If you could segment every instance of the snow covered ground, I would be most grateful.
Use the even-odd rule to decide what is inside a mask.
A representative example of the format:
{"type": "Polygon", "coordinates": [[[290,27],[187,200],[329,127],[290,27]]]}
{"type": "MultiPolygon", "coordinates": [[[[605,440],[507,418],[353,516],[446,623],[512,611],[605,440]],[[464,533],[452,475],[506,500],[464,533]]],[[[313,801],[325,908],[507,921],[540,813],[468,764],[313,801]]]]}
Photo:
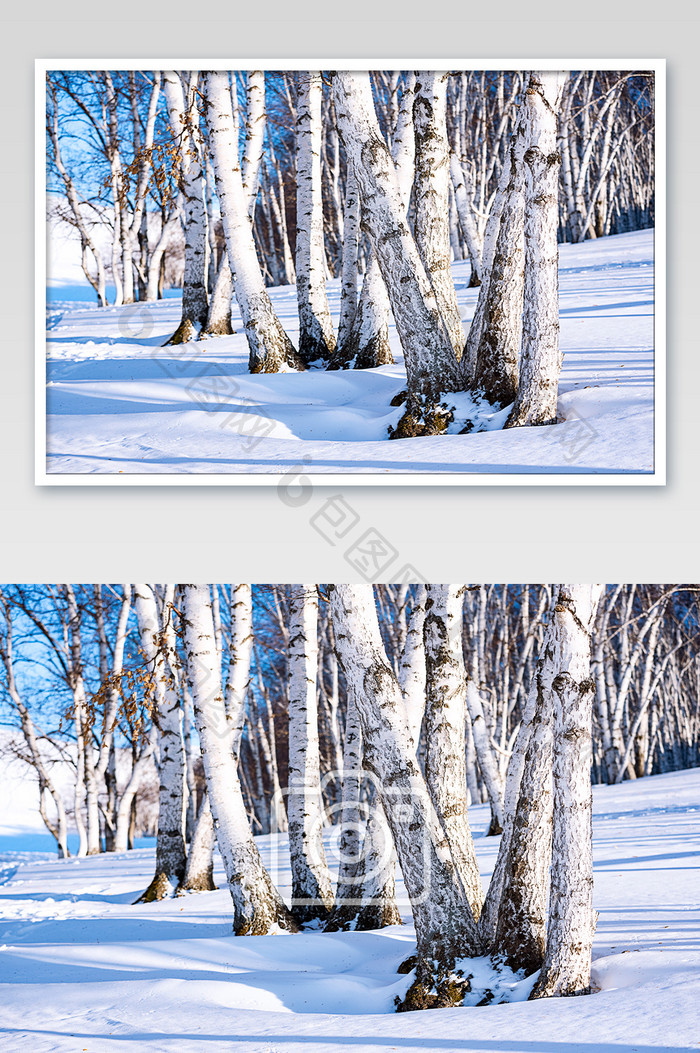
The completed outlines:
{"type": "MultiPolygon", "coordinates": [[[[119,477],[148,473],[151,482],[174,474],[254,476],[279,475],[297,467],[306,473],[347,474],[346,482],[362,482],[361,473],[377,477],[407,473],[456,478],[454,473],[489,475],[574,474],[578,476],[635,475],[637,483],[654,471],[654,231],[642,231],[560,248],[561,342],[565,354],[560,386],[559,425],[500,431],[505,414],[495,416],[463,394],[449,400],[457,408],[451,435],[389,442],[386,429],[403,413],[389,402],[405,385],[405,369],[394,327],[390,334],[396,365],[368,371],[286,373],[249,376],[247,344],[243,332],[174,348],[161,346],[179,322],[179,298],[169,298],[156,304],[99,309],[74,301],[74,270],[49,276],[47,351],[47,481],[66,481],[65,475],[106,474],[119,477]],[[477,417],[486,430],[460,436],[466,419],[477,417]]],[[[295,287],[271,289],[272,300],[293,342],[298,338],[295,287]]],[[[469,265],[461,262],[453,267],[458,297],[467,325],[475,306],[478,290],[468,290],[469,265]]],[[[329,299],[336,318],[339,306],[339,282],[329,282],[329,299]]]]}
{"type": "MultiPolygon", "coordinates": [[[[230,1050],[252,1053],[296,1053],[303,1048],[323,1053],[463,1053],[468,1050],[495,1053],[645,1053],[700,1049],[700,769],[594,790],[595,905],[600,913],[594,948],[595,994],[584,998],[526,1001],[397,1015],[392,1012],[393,996],[403,993],[409,978],[396,973],[397,966],[410,952],[413,939],[409,910],[403,910],[407,924],[376,932],[290,935],[236,938],[230,935],[230,899],[225,889],[147,905],[130,905],[153,875],[153,851],[66,861],[0,856],[0,1047],[13,1051],[230,1050]]],[[[490,875],[499,841],[483,837],[488,815],[481,806],[473,810],[477,850],[484,879],[490,875]]],[[[268,837],[258,840],[267,863],[282,859],[278,880],[285,895],[290,893],[285,838],[268,837]]],[[[475,962],[473,986],[481,992],[491,984],[487,962],[475,962]]],[[[530,984],[516,979],[508,997],[524,999],[530,984]]],[[[1,818],[7,830],[13,818],[7,811],[1,818]]]]}

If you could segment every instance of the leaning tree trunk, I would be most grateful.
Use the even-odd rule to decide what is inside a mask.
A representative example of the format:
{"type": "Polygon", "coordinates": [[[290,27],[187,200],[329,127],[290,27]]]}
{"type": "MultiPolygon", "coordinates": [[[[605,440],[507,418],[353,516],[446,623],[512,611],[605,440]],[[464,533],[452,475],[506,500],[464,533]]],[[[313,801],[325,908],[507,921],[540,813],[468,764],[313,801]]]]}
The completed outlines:
{"type": "Polygon", "coordinates": [[[335,106],[339,129],[351,167],[358,182],[367,230],[387,289],[399,336],[405,355],[409,393],[415,396],[424,395],[434,400],[444,392],[460,390],[462,386],[457,361],[432,288],[406,220],[397,173],[386,143],[381,134],[375,113],[369,75],[364,73],[336,72],[333,79],[335,106]]]}
{"type": "Polygon", "coordinates": [[[187,678],[191,691],[216,835],[233,903],[233,930],[235,935],[264,935],[278,927],[295,932],[297,925],[281,898],[261,860],[248,821],[233,753],[231,721],[227,718],[221,682],[220,658],[216,644],[209,585],[184,584],[180,586],[183,602],[184,642],[187,678]]]}
{"type": "Polygon", "coordinates": [[[596,611],[604,585],[561,585],[556,611],[560,609],[563,625],[557,656],[560,668],[552,682],[554,697],[554,799],[549,917],[544,965],[530,998],[584,994],[590,991],[591,952],[596,920],[593,908],[592,813],[591,765],[592,761],[592,707],[595,688],[590,676],[591,637],[596,611]]]}
{"type": "Polygon", "coordinates": [[[415,172],[414,189],[415,218],[414,223],[416,242],[436,296],[437,302],[457,359],[461,357],[465,342],[465,335],[460,316],[450,265],[449,201],[450,168],[446,121],[446,109],[448,73],[422,71],[417,74],[414,106],[415,150],[415,172]]]}
{"type": "Polygon", "coordinates": [[[325,260],[321,160],[322,135],[321,120],[322,85],[320,72],[299,71],[297,75],[297,112],[295,142],[296,150],[296,185],[297,205],[296,274],[300,329],[299,342],[299,354],[307,364],[319,359],[327,360],[335,349],[336,343],[325,287],[325,260]]]}
{"type": "Polygon", "coordinates": [[[427,586],[424,628],[426,671],[426,779],[456,867],[468,896],[473,915],[478,920],[483,903],[483,892],[468,817],[465,747],[466,695],[467,686],[462,647],[462,611],[464,588],[456,585],[431,585],[427,586]]]}
{"type": "Polygon", "coordinates": [[[204,175],[202,160],[202,145],[199,131],[196,84],[191,82],[185,100],[182,83],[176,71],[163,72],[163,88],[171,130],[179,148],[185,243],[185,263],[181,320],[177,329],[167,342],[174,345],[195,339],[206,324],[208,311],[206,271],[207,232],[204,175]]]}
{"type": "MultiPolygon", "coordinates": [[[[155,874],[149,886],[138,900],[146,902],[171,896],[184,877],[186,862],[184,834],[186,770],[182,726],[182,711],[180,697],[174,682],[174,675],[166,661],[164,631],[153,590],[148,584],[135,584],[133,595],[141,645],[151,683],[152,695],[155,703],[159,750],[159,802],[155,874]]],[[[163,619],[171,617],[171,612],[166,609],[163,613],[163,619]]],[[[171,586],[165,600],[172,596],[171,586]]]]}
{"type": "Polygon", "coordinates": [[[524,156],[525,184],[525,266],[522,344],[516,402],[505,426],[543,425],[556,423],[558,384],[562,358],[559,346],[558,257],[557,241],[559,172],[561,159],[557,151],[557,110],[566,74],[553,72],[532,74],[523,106],[527,130],[528,147],[524,156]]]}
{"type": "Polygon", "coordinates": [[[298,920],[304,923],[327,919],[333,904],[333,893],[323,845],[323,820],[321,796],[316,682],[318,661],[317,626],[318,616],[318,599],[315,585],[292,585],[290,590],[289,655],[289,742],[288,815],[292,878],[292,908],[298,920]]]}
{"type": "Polygon", "coordinates": [[[228,72],[207,72],[203,76],[204,108],[229,261],[233,276],[235,291],[249,347],[249,366],[251,373],[277,372],[286,367],[304,368],[304,363],[294,349],[275,312],[267,292],[258,260],[248,211],[249,201],[242,180],[236,128],[233,119],[228,72]]]}
{"type": "Polygon", "coordinates": [[[445,835],[408,738],[407,719],[400,687],[387,658],[381,637],[372,586],[333,585],[330,598],[338,656],[349,687],[357,701],[365,747],[365,764],[377,779],[413,911],[417,940],[417,975],[402,1005],[404,1009],[452,1004],[461,1001],[465,988],[451,976],[457,958],[479,954],[479,940],[469,900],[445,840],[445,835]]]}

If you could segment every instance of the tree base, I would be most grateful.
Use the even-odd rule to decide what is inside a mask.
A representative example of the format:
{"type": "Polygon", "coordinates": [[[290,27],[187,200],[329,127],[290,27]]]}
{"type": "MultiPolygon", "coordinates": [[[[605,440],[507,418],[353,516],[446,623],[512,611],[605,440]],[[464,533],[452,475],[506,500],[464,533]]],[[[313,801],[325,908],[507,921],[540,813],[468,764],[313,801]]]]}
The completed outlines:
{"type": "Polygon", "coordinates": [[[365,904],[360,907],[341,905],[334,908],[324,927],[324,932],[348,931],[371,931],[394,925],[404,924],[395,902],[386,902],[365,904]]]}
{"type": "Polygon", "coordinates": [[[454,420],[454,407],[450,407],[445,403],[437,403],[427,396],[401,392],[390,401],[392,406],[401,405],[404,400],[406,404],[406,410],[395,427],[389,426],[388,431],[388,439],[399,439],[430,436],[444,434],[449,426],[454,420]]]}
{"type": "Polygon", "coordinates": [[[199,335],[199,331],[190,318],[182,320],[174,333],[162,346],[177,345],[196,340],[199,335]]]}
{"type": "Polygon", "coordinates": [[[399,973],[406,973],[411,962],[416,969],[416,978],[408,989],[403,999],[395,998],[396,1012],[407,1012],[428,1009],[457,1007],[462,1005],[465,995],[471,991],[470,979],[459,969],[455,969],[454,962],[440,962],[434,959],[419,959],[415,956],[406,960],[399,968],[399,973]]]}
{"type": "Polygon", "coordinates": [[[179,896],[188,892],[215,891],[218,887],[214,881],[213,876],[213,866],[205,871],[190,877],[186,877],[178,887],[175,894],[179,896]]]}
{"type": "Polygon", "coordinates": [[[143,894],[134,901],[134,905],[140,903],[147,903],[173,897],[174,893],[174,889],[179,886],[179,881],[176,877],[173,881],[165,872],[157,873],[143,894]]]}
{"type": "Polygon", "coordinates": [[[206,326],[199,334],[199,339],[212,336],[223,336],[234,335],[236,331],[232,326],[230,313],[227,318],[206,326]]]}

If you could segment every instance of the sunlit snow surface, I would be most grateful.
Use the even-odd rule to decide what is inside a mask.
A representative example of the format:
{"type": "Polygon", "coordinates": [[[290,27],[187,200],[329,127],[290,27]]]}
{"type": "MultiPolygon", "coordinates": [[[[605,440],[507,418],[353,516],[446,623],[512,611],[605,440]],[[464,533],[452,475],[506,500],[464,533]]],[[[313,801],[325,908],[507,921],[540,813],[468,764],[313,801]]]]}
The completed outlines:
{"type": "MultiPolygon", "coordinates": [[[[503,419],[461,394],[450,399],[457,412],[451,435],[388,442],[387,430],[403,412],[389,403],[405,385],[405,367],[394,327],[389,331],[396,364],[375,370],[329,372],[322,370],[251,376],[247,370],[248,351],[237,310],[232,318],[238,334],[174,347],[161,346],[179,323],[179,298],[170,298],[157,304],[100,309],[70,301],[70,288],[53,284],[48,314],[47,472],[52,473],[237,473],[278,475],[296,466],[317,473],[651,473],[654,468],[654,344],[653,231],[642,231],[560,248],[561,342],[564,353],[559,402],[559,425],[500,431],[503,419]],[[490,430],[458,435],[468,417],[490,430]]],[[[277,312],[294,342],[299,338],[295,287],[270,290],[277,312]]],[[[452,268],[466,332],[479,291],[468,289],[469,265],[461,262],[452,268]]],[[[337,318],[340,283],[328,284],[331,308],[337,318]]]]}
{"type": "MultiPolygon", "coordinates": [[[[501,983],[512,1003],[396,1015],[392,1011],[394,997],[403,993],[410,978],[396,973],[397,965],[412,952],[414,936],[407,907],[401,909],[407,924],[376,932],[290,935],[235,938],[230,934],[230,900],[219,865],[216,872],[220,890],[147,905],[130,905],[153,875],[152,850],[80,860],[0,860],[0,1048],[25,1051],[232,1050],[250,1053],[297,1053],[301,1048],[326,1053],[486,1051],[490,1053],[651,1053],[659,1050],[700,1048],[700,769],[594,790],[595,907],[600,913],[594,948],[593,982],[601,990],[589,997],[526,1002],[532,979],[494,977],[488,962],[479,959],[470,966],[477,992],[501,983]]],[[[259,838],[260,849],[287,897],[290,884],[286,837],[259,838]]],[[[480,866],[486,882],[494,864],[499,839],[484,837],[488,814],[482,805],[471,811],[480,866]]]]}

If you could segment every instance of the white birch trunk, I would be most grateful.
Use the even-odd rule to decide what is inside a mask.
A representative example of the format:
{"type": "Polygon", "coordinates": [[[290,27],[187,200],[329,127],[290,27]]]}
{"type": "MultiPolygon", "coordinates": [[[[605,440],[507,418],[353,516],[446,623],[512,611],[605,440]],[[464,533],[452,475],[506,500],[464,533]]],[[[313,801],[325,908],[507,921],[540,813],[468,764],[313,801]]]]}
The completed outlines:
{"type": "Polygon", "coordinates": [[[226,712],[220,674],[220,659],[215,642],[210,590],[207,585],[184,584],[180,586],[183,602],[184,640],[187,679],[191,690],[217,840],[233,903],[233,930],[235,935],[263,935],[280,928],[295,931],[297,927],[262,863],[248,821],[233,753],[232,726],[226,712]]]}
{"type": "Polygon", "coordinates": [[[360,203],[357,182],[352,172],[348,170],[345,194],[343,227],[340,315],[337,340],[337,347],[341,348],[350,333],[358,303],[358,248],[360,229],[360,203]]]}
{"type": "Polygon", "coordinates": [[[67,604],[68,630],[68,660],[67,664],[70,685],[73,696],[74,719],[76,724],[78,755],[78,774],[83,779],[85,791],[86,819],[85,855],[99,854],[102,848],[100,834],[99,803],[99,790],[92,736],[92,729],[87,712],[87,701],[83,671],[81,631],[81,618],[74,590],[69,583],[63,586],[67,604]]]}
{"type": "Polygon", "coordinates": [[[318,662],[317,625],[318,617],[318,597],[315,585],[291,585],[290,590],[289,694],[289,740],[288,815],[292,878],[292,908],[297,918],[303,923],[327,919],[333,904],[333,893],[323,845],[323,813],[321,797],[316,678],[318,662]]]}
{"type": "Polygon", "coordinates": [[[466,701],[471,723],[475,751],[481,774],[487,793],[491,809],[491,823],[487,835],[495,835],[502,833],[504,820],[503,809],[503,788],[497,762],[492,747],[483,709],[483,703],[478,689],[473,680],[469,680],[467,686],[466,701]]]}
{"type": "Polygon", "coordinates": [[[180,150],[181,189],[183,197],[183,221],[185,240],[185,268],[183,282],[182,314],[179,326],[167,343],[176,344],[195,339],[206,324],[208,308],[206,268],[207,246],[207,225],[205,195],[205,184],[197,96],[196,74],[191,76],[186,99],[179,75],[173,71],[165,71],[163,75],[163,88],[170,125],[180,150]]]}
{"type": "Polygon", "coordinates": [[[483,892],[468,819],[465,749],[466,697],[467,686],[462,647],[462,609],[464,588],[459,586],[429,584],[427,588],[424,628],[426,671],[426,780],[458,873],[466,891],[474,918],[478,920],[483,903],[483,892]]]}
{"type": "Polygon", "coordinates": [[[322,131],[321,124],[322,86],[320,72],[300,71],[297,75],[297,114],[295,135],[297,212],[296,269],[300,330],[299,353],[306,363],[330,357],[336,345],[325,286],[325,263],[321,160],[322,131]]]}
{"type": "Polygon", "coordinates": [[[446,975],[457,957],[473,955],[479,952],[479,941],[468,898],[445,841],[444,832],[410,744],[402,694],[395,675],[388,662],[380,634],[372,586],[333,585],[330,598],[338,656],[350,689],[357,701],[365,748],[365,765],[377,778],[413,911],[418,945],[418,971],[404,1007],[424,998],[430,1004],[444,1004],[446,975]]]}
{"type": "Polygon", "coordinates": [[[232,111],[228,72],[207,72],[203,77],[204,108],[229,261],[233,275],[235,291],[250,351],[249,366],[251,373],[276,372],[285,367],[304,368],[303,361],[295,351],[275,312],[266,289],[257,257],[249,216],[249,198],[242,181],[236,129],[232,111]]]}
{"type": "Polygon", "coordinates": [[[544,965],[530,998],[582,994],[590,992],[591,950],[596,921],[593,909],[592,810],[591,764],[592,760],[591,726],[594,685],[590,677],[591,634],[604,585],[562,585],[555,611],[561,615],[562,631],[555,656],[559,669],[552,681],[554,712],[554,756],[553,767],[554,801],[552,835],[552,857],[549,915],[544,965]]]}
{"type": "MultiPolygon", "coordinates": [[[[151,883],[139,900],[146,902],[171,896],[184,877],[186,859],[184,835],[186,768],[182,727],[182,710],[180,696],[174,681],[175,672],[165,657],[166,645],[163,619],[171,618],[171,611],[166,608],[160,618],[153,588],[146,584],[135,584],[134,589],[134,608],[138,624],[142,651],[151,677],[158,733],[159,767],[159,803],[155,874],[151,883]]],[[[170,600],[172,593],[171,588],[166,597],[170,600]]]]}
{"type": "Polygon", "coordinates": [[[251,660],[254,643],[252,613],[252,592],[250,584],[231,585],[230,615],[231,623],[231,634],[229,660],[224,696],[226,712],[232,728],[232,746],[234,758],[238,760],[246,714],[246,703],[251,680],[251,660]]]}
{"type": "Polygon", "coordinates": [[[517,398],[505,426],[547,425],[556,422],[558,385],[562,357],[559,346],[558,252],[557,241],[560,156],[557,151],[557,109],[566,74],[547,72],[532,75],[523,106],[527,128],[528,146],[524,156],[525,184],[525,264],[522,345],[519,368],[517,398]]]}
{"type": "Polygon", "coordinates": [[[415,217],[414,227],[417,246],[434,290],[439,308],[457,358],[461,358],[465,342],[465,334],[461,319],[451,272],[449,223],[449,196],[450,168],[446,121],[446,105],[448,73],[421,71],[416,74],[415,100],[413,109],[415,138],[415,168],[414,191],[415,217]]]}
{"type": "Polygon", "coordinates": [[[207,321],[202,334],[207,336],[230,335],[234,332],[231,321],[231,304],[233,293],[233,280],[227,254],[224,252],[222,257],[209,303],[207,321]]]}
{"type": "Polygon", "coordinates": [[[339,866],[335,904],[323,931],[335,931],[355,928],[357,915],[361,905],[364,868],[362,855],[363,831],[366,825],[360,798],[363,778],[362,737],[359,715],[352,690],[348,687],[345,735],[343,753],[343,769],[341,815],[341,831],[339,843],[339,866]]]}
{"type": "Polygon", "coordinates": [[[215,835],[214,824],[208,794],[205,794],[197,819],[194,834],[189,849],[184,879],[178,888],[178,893],[189,891],[212,891],[217,888],[213,875],[213,856],[215,841],[215,835]]]}
{"type": "Polygon", "coordinates": [[[334,100],[339,129],[350,164],[357,179],[369,236],[388,292],[400,340],[405,354],[409,392],[436,398],[443,392],[459,390],[461,385],[457,361],[434,294],[406,220],[396,169],[377,122],[368,74],[339,72],[334,75],[334,100]]]}
{"type": "Polygon", "coordinates": [[[476,287],[481,284],[483,240],[479,233],[473,212],[471,188],[467,189],[467,179],[462,165],[455,154],[451,151],[450,158],[450,171],[454,195],[455,205],[461,230],[467,245],[471,266],[470,287],[476,287]]]}

